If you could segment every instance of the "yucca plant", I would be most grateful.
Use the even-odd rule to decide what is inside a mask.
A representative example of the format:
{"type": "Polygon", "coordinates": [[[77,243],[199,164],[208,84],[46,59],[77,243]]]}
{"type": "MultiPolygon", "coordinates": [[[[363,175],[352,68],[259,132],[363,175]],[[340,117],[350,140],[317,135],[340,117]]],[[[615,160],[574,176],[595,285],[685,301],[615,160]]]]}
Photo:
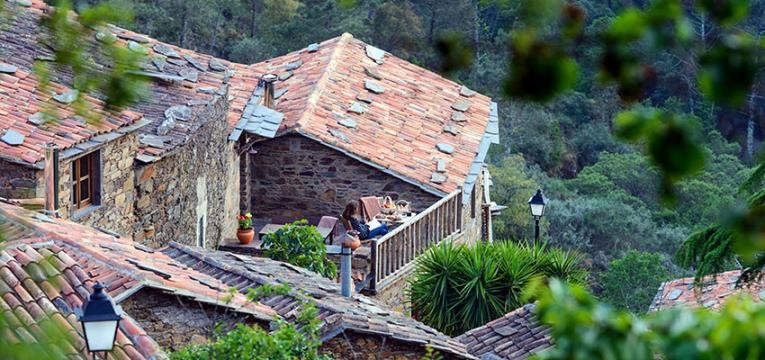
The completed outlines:
{"type": "Polygon", "coordinates": [[[457,276],[459,270],[459,263],[463,257],[464,247],[453,245],[449,242],[445,242],[431,248],[428,252],[417,258],[415,274],[416,282],[410,289],[410,297],[412,305],[413,316],[446,333],[454,333],[459,325],[457,316],[453,311],[444,309],[451,309],[457,298],[459,290],[453,286],[453,281],[457,276]]]}
{"type": "Polygon", "coordinates": [[[530,299],[524,298],[524,289],[537,278],[545,279],[555,277],[567,281],[580,284],[586,281],[587,272],[580,265],[583,259],[580,255],[540,245],[517,244],[509,241],[500,241],[492,243],[481,243],[471,246],[457,245],[447,242],[435,246],[418,258],[415,264],[415,273],[410,284],[410,293],[413,315],[425,323],[449,335],[458,335],[470,329],[480,326],[521,306],[530,299]]]}

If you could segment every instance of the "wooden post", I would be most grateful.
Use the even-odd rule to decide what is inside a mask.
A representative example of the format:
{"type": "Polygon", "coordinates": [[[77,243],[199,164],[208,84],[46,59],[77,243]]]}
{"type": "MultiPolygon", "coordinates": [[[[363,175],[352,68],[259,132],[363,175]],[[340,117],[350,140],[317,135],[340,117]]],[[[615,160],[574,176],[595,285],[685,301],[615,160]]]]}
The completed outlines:
{"type": "Polygon", "coordinates": [[[377,281],[379,274],[378,267],[377,244],[377,240],[373,239],[371,243],[370,254],[370,270],[372,273],[371,280],[368,286],[372,294],[375,294],[377,289],[376,290],[377,281]]]}

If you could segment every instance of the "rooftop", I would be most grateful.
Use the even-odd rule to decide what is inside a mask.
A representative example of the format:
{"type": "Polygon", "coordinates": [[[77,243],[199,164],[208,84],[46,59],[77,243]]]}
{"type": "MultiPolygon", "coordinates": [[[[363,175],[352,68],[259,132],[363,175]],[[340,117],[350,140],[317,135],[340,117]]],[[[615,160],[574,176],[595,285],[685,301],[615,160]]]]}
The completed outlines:
{"type": "Polygon", "coordinates": [[[455,339],[466,345],[470,353],[484,360],[507,359],[524,359],[536,353],[552,346],[549,329],[538,322],[535,316],[533,304],[528,304],[511,312],[480,327],[473,329],[455,339]]]}
{"type": "MultiPolygon", "coordinates": [[[[139,131],[140,149],[136,156],[139,161],[152,162],[170,153],[179,146],[185,144],[191,135],[209,120],[205,113],[227,93],[226,84],[234,72],[229,62],[189,50],[179,48],[110,24],[105,30],[114,34],[118,43],[132,50],[148,53],[147,60],[140,73],[150,78],[147,96],[130,107],[128,113],[131,117],[140,114],[148,122],[139,131]]],[[[0,123],[0,129],[4,130],[24,125],[34,131],[36,124],[27,124],[28,115],[33,115],[50,96],[29,97],[29,93],[40,93],[35,82],[27,78],[36,60],[49,59],[53,53],[39,42],[44,35],[38,21],[50,8],[39,0],[33,0],[30,7],[23,11],[20,5],[8,4],[19,8],[6,26],[0,28],[0,63],[17,68],[17,72],[27,79],[24,83],[3,79],[5,90],[18,93],[28,98],[6,105],[5,111],[19,116],[1,116],[4,123],[0,123]]],[[[56,72],[52,77],[57,83],[71,84],[71,75],[65,72],[56,72]]],[[[77,129],[78,124],[65,121],[59,126],[69,129],[77,129]]],[[[75,143],[87,140],[80,137],[75,138],[75,143]]],[[[37,157],[42,157],[40,150],[35,148],[37,157]]],[[[92,41],[97,41],[95,35],[92,41]]]]}
{"type": "Polygon", "coordinates": [[[734,270],[706,277],[700,283],[696,283],[693,277],[681,278],[666,282],[661,285],[649,308],[649,311],[657,311],[678,306],[691,307],[695,308],[700,307],[717,310],[733,295],[747,295],[756,301],[765,301],[765,278],[761,278],[751,283],[743,284],[739,287],[735,286],[741,274],[741,270],[734,270]]]}
{"type": "MultiPolygon", "coordinates": [[[[141,162],[153,162],[172,152],[208,121],[220,120],[205,115],[217,104],[228,101],[228,125],[234,141],[244,131],[268,138],[294,132],[310,138],[437,195],[445,195],[463,186],[469,195],[491,143],[498,143],[497,106],[489,98],[441,76],[360,41],[347,34],[276,58],[252,65],[237,64],[158,41],[149,37],[110,25],[106,30],[116,35],[117,42],[135,51],[146,52],[148,56],[141,73],[152,79],[147,97],[133,105],[125,116],[129,120],[142,116],[148,123],[139,129],[140,150],[136,157],[141,162]],[[266,109],[259,105],[262,89],[258,87],[261,77],[267,74],[277,74],[274,109],[266,109]]],[[[34,0],[26,11],[16,11],[10,25],[0,29],[0,63],[16,68],[18,73],[25,77],[30,73],[35,60],[48,58],[53,54],[40,43],[39,19],[49,9],[41,0],[34,0]]],[[[48,95],[11,104],[3,111],[21,115],[4,117],[0,129],[6,130],[26,124],[26,135],[40,126],[26,123],[46,99],[48,95]]],[[[30,79],[25,83],[4,81],[8,92],[37,92],[35,83],[30,79]]],[[[15,155],[27,162],[43,157],[40,149],[31,148],[32,152],[15,155]]],[[[62,84],[72,83],[70,74],[59,72],[52,78],[62,84]]],[[[88,140],[81,135],[61,144],[67,146],[88,140]]],[[[65,122],[59,126],[77,128],[77,124],[65,122]]]]}
{"type": "MultiPolygon", "coordinates": [[[[339,37],[272,59],[246,67],[251,76],[276,74],[274,109],[285,116],[276,134],[298,133],[315,140],[435,193],[446,194],[465,184],[469,187],[475,179],[490,144],[498,142],[496,105],[487,97],[434,73],[367,44],[346,33],[339,37]]],[[[242,114],[252,94],[258,93],[253,78],[239,77],[232,80],[231,94],[234,98],[229,121],[233,127],[245,120],[247,114],[242,114]]]]}

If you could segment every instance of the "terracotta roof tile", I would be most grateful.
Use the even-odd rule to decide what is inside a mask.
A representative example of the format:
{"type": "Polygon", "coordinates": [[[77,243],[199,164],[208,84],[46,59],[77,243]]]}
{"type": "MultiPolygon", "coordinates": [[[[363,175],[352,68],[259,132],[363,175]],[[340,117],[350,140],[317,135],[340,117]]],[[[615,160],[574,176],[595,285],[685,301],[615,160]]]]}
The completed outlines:
{"type": "MultiPolygon", "coordinates": [[[[140,250],[130,241],[116,238],[88,227],[66,221],[43,222],[36,218],[33,213],[10,204],[0,204],[0,224],[11,222],[33,229],[35,234],[42,236],[47,241],[41,243],[39,236],[9,240],[0,251],[0,289],[8,288],[0,303],[0,312],[5,308],[10,308],[8,323],[20,339],[44,341],[44,333],[39,331],[37,324],[51,317],[76,335],[73,344],[63,346],[60,351],[69,352],[71,347],[84,351],[80,326],[72,312],[76,308],[81,307],[95,281],[103,281],[110,286],[108,292],[118,302],[130,296],[129,290],[145,286],[154,287],[203,302],[216,304],[238,312],[250,314],[262,321],[270,321],[278,314],[266,305],[248,303],[244,295],[236,295],[230,304],[219,301],[226,293],[227,286],[209,275],[187,268],[162,252],[157,251],[149,253],[140,250]],[[71,264],[63,270],[49,264],[48,258],[55,255],[64,264],[71,264]],[[140,259],[141,268],[127,259],[140,259]],[[18,260],[30,261],[23,267],[18,260]],[[170,277],[157,276],[156,270],[170,277]]],[[[158,346],[128,315],[121,323],[122,340],[128,339],[122,349],[129,358],[150,358],[160,351],[158,346]]]]}
{"type": "Polygon", "coordinates": [[[677,306],[696,307],[703,307],[718,310],[731,295],[744,295],[749,296],[756,301],[765,301],[765,277],[761,277],[752,282],[736,287],[737,282],[741,274],[741,270],[734,270],[706,277],[698,285],[692,277],[677,279],[663,283],[660,287],[650,306],[648,311],[656,311],[677,306]]]}
{"type": "Polygon", "coordinates": [[[552,346],[549,329],[538,322],[535,316],[533,304],[528,304],[482,326],[469,331],[455,339],[467,346],[469,352],[478,357],[489,359],[524,359],[552,346]]]}

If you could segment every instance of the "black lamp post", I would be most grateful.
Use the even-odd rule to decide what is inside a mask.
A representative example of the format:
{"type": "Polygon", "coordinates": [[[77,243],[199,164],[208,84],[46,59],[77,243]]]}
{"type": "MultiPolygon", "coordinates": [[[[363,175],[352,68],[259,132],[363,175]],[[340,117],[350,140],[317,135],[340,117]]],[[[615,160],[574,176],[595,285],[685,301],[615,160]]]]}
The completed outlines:
{"type": "Polygon", "coordinates": [[[104,292],[104,286],[97,282],[93,287],[93,292],[81,309],[75,309],[76,314],[82,325],[87,347],[89,352],[93,353],[101,351],[111,351],[114,345],[119,322],[122,318],[120,308],[114,304],[112,299],[104,292]]]}
{"type": "Polygon", "coordinates": [[[528,204],[529,204],[531,213],[535,221],[535,241],[538,243],[540,235],[540,228],[539,223],[540,219],[544,214],[544,210],[548,199],[544,195],[542,190],[538,189],[536,193],[529,199],[528,204]]]}

